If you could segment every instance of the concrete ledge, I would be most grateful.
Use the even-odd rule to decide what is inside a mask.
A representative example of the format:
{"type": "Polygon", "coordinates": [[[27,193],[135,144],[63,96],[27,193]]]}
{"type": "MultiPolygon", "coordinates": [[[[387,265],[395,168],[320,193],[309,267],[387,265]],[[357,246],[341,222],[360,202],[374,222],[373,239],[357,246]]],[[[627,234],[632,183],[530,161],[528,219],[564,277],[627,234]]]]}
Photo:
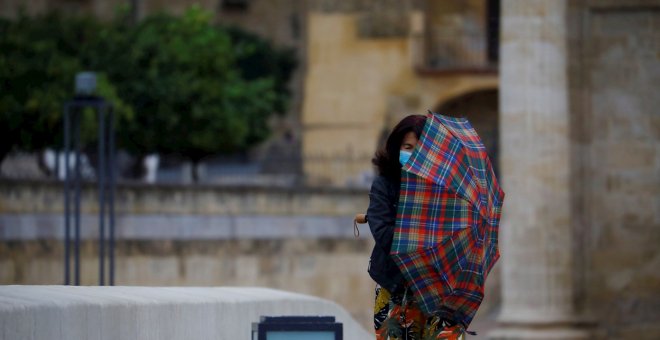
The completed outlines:
{"type": "MultiPolygon", "coordinates": [[[[145,240],[205,240],[228,239],[269,239],[302,238],[310,239],[321,238],[353,238],[353,216],[289,216],[267,215],[246,215],[228,216],[177,214],[152,214],[128,215],[122,214],[116,216],[116,239],[145,240]]],[[[64,218],[62,214],[46,213],[0,214],[0,240],[64,239],[64,218]]],[[[99,232],[98,215],[81,214],[81,239],[97,239],[99,232]]],[[[370,233],[369,229],[366,225],[360,229],[366,234],[370,233]]],[[[73,216],[71,222],[73,234],[73,216]]]]}
{"type": "Polygon", "coordinates": [[[0,286],[0,339],[5,340],[67,340],[88,339],[92,340],[137,339],[145,340],[196,339],[250,339],[251,324],[258,321],[260,316],[301,315],[332,315],[343,324],[344,339],[357,340],[373,338],[372,334],[366,331],[343,309],[333,302],[310,296],[264,288],[238,287],[199,288],[179,287],[89,287],[61,286],[0,286]]]}

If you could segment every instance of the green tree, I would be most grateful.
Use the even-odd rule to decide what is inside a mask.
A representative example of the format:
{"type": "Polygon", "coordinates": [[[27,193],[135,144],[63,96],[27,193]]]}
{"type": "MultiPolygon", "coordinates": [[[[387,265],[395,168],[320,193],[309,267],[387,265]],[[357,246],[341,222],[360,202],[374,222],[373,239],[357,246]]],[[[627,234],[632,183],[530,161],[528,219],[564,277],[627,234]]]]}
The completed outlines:
{"type": "MultiPolygon", "coordinates": [[[[35,150],[57,144],[61,129],[62,104],[72,93],[74,73],[84,70],[93,70],[99,74],[99,93],[111,101],[117,112],[117,130],[119,146],[140,157],[152,152],[180,154],[190,159],[196,166],[203,158],[213,154],[234,152],[244,150],[268,137],[268,116],[285,111],[289,95],[286,85],[296,64],[291,51],[275,49],[261,38],[236,30],[211,25],[211,15],[194,5],[181,17],[164,14],[153,15],[136,24],[126,18],[126,11],[111,23],[101,23],[91,18],[68,18],[54,14],[32,19],[22,16],[16,22],[0,21],[0,106],[3,131],[10,139],[6,153],[14,147],[26,150],[35,150]]],[[[88,117],[84,120],[92,137],[93,120],[88,117]]]]}
{"type": "Polygon", "coordinates": [[[37,22],[21,15],[16,22],[0,21],[0,83],[0,130],[4,140],[0,148],[0,161],[16,146],[29,151],[37,150],[55,143],[57,138],[56,130],[62,130],[60,122],[63,101],[71,92],[73,85],[73,75],[80,65],[78,60],[60,50],[53,32],[47,28],[56,26],[59,18],[51,16],[37,22]]]}
{"type": "Polygon", "coordinates": [[[135,123],[125,127],[123,145],[136,154],[141,155],[153,152],[181,154],[192,161],[195,180],[197,164],[209,155],[242,151],[263,140],[269,136],[268,117],[282,110],[288,97],[288,92],[278,92],[279,79],[272,68],[247,75],[237,62],[251,55],[256,49],[247,49],[244,40],[233,40],[227,29],[211,25],[211,15],[198,7],[192,6],[181,18],[159,13],[147,18],[129,30],[119,21],[119,30],[125,30],[118,41],[102,50],[119,49],[122,53],[111,53],[117,56],[107,69],[113,83],[118,84],[119,93],[135,110],[135,123]]]}
{"type": "MultiPolygon", "coordinates": [[[[14,148],[26,151],[40,151],[47,147],[61,147],[63,130],[62,125],[63,103],[72,98],[75,74],[85,69],[85,50],[96,37],[94,32],[98,31],[100,25],[93,19],[81,17],[65,18],[55,12],[42,17],[31,18],[21,14],[16,21],[0,20],[0,132],[3,138],[0,148],[0,162],[14,148]]],[[[115,106],[118,118],[129,119],[133,111],[117,95],[114,87],[102,73],[99,77],[99,94],[105,97],[115,106]]],[[[96,121],[90,112],[85,112],[82,121],[82,138],[86,143],[96,135],[96,121]]]]}
{"type": "Polygon", "coordinates": [[[265,75],[270,75],[276,83],[274,84],[277,95],[275,108],[276,112],[281,114],[286,112],[291,94],[289,88],[289,83],[297,64],[294,48],[276,48],[268,41],[257,35],[236,27],[228,26],[219,28],[227,31],[230,36],[236,52],[237,64],[243,78],[247,80],[259,79],[265,75]]]}

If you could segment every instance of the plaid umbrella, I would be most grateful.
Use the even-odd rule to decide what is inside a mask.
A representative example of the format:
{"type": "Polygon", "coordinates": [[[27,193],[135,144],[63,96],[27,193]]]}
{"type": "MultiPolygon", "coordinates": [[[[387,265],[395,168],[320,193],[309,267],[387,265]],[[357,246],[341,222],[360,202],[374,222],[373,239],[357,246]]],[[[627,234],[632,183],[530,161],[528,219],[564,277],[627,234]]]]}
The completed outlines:
{"type": "Polygon", "coordinates": [[[483,298],[485,278],[499,257],[497,242],[499,221],[504,194],[499,186],[485,148],[477,134],[465,118],[455,118],[429,113],[420,139],[410,159],[402,168],[400,196],[391,254],[411,288],[422,311],[428,316],[437,315],[463,324],[467,327],[472,320],[483,298]]]}

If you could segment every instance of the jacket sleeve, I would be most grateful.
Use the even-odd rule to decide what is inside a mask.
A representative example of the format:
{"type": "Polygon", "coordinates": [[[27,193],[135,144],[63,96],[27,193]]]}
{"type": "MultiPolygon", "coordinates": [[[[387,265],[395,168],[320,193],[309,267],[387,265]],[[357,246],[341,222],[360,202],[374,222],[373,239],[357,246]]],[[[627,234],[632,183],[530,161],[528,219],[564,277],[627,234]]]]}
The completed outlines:
{"type": "Polygon", "coordinates": [[[376,245],[382,248],[386,254],[389,254],[392,242],[395,223],[396,211],[396,202],[392,202],[393,198],[388,192],[388,187],[385,178],[379,176],[373,181],[370,192],[370,203],[367,211],[368,223],[372,234],[376,242],[376,245]]]}

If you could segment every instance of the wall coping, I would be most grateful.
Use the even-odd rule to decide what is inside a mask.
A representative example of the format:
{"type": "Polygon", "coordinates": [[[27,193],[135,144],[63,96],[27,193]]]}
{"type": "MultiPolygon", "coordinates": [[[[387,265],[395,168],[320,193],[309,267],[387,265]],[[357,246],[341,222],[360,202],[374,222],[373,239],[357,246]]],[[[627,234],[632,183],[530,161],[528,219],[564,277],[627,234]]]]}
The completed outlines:
{"type": "MultiPolygon", "coordinates": [[[[129,190],[144,190],[209,191],[240,192],[250,191],[263,192],[276,192],[318,194],[355,194],[362,195],[369,191],[369,187],[358,186],[352,187],[321,186],[305,185],[297,185],[293,186],[277,185],[239,184],[233,185],[210,183],[189,184],[179,183],[159,183],[153,184],[134,181],[122,181],[116,184],[116,189],[129,190]]],[[[0,177],[0,187],[25,186],[64,187],[64,181],[53,179],[9,179],[0,177]]],[[[97,181],[82,180],[81,188],[95,190],[97,187],[97,181]]]]}
{"type": "MultiPolygon", "coordinates": [[[[115,236],[116,240],[224,240],[259,239],[266,240],[289,239],[354,239],[353,216],[294,216],[260,215],[206,216],[179,214],[120,214],[116,217],[115,236]]],[[[42,240],[64,240],[65,228],[62,214],[48,213],[0,214],[0,240],[11,241],[42,240]]],[[[97,240],[99,236],[98,215],[92,214],[82,214],[80,239],[85,240],[97,240]]],[[[370,235],[370,229],[366,224],[358,227],[364,238],[370,235]]],[[[71,232],[73,236],[74,224],[72,219],[71,232]]]]}
{"type": "Polygon", "coordinates": [[[250,339],[252,322],[258,322],[261,316],[325,315],[334,317],[343,324],[344,340],[359,340],[374,337],[365,330],[341,307],[333,302],[312,296],[260,287],[117,287],[51,286],[0,286],[0,338],[7,340],[29,339],[33,340],[124,339],[158,340],[193,339],[250,339]]]}

